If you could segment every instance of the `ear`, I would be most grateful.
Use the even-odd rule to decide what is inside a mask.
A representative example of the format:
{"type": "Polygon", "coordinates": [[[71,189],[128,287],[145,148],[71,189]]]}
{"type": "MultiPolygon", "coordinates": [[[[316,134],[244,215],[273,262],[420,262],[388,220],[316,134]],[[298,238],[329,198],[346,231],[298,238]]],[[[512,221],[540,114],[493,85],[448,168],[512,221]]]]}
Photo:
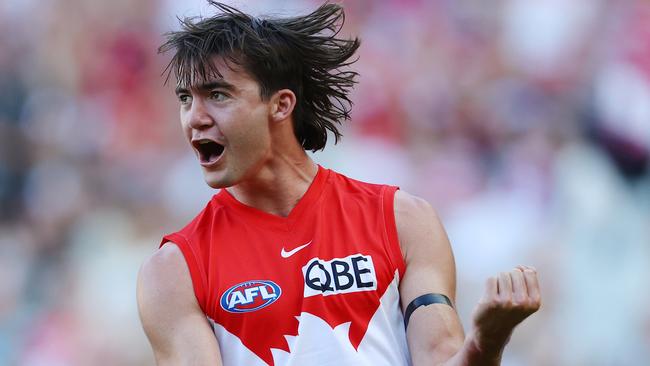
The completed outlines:
{"type": "Polygon", "coordinates": [[[271,102],[270,117],[274,122],[281,122],[289,118],[293,112],[296,104],[296,97],[292,90],[286,89],[282,89],[275,92],[272,96],[270,102],[271,102]]]}

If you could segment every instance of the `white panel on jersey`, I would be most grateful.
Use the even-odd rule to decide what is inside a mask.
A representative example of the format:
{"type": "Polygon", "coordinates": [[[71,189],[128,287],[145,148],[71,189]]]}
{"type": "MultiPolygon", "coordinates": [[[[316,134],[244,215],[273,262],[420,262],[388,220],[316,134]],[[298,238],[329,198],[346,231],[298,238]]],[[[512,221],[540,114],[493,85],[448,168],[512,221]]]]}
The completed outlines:
{"type": "MultiPolygon", "coordinates": [[[[322,319],[309,313],[304,312],[298,317],[299,323],[298,336],[285,336],[291,352],[272,348],[273,359],[276,366],[286,365],[297,366],[303,365],[344,366],[392,366],[411,365],[406,339],[404,324],[399,302],[399,276],[396,270],[395,277],[380,300],[380,305],[370,322],[366,333],[357,350],[352,347],[349,338],[350,322],[341,324],[333,329],[322,319]]],[[[262,366],[266,363],[244,346],[240,339],[210,319],[220,346],[224,366],[247,365],[262,366]]]]}

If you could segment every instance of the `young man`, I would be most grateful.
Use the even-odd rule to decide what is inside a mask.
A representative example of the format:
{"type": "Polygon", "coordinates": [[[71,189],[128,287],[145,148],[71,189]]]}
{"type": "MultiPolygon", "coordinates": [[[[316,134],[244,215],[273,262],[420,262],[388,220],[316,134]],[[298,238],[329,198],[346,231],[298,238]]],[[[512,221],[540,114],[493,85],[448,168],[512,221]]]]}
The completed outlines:
{"type": "Polygon", "coordinates": [[[359,182],[315,164],[304,152],[325,147],[328,129],[338,140],[337,124],[349,119],[350,105],[348,95],[357,74],[340,69],[348,65],[360,42],[336,38],[345,14],[338,5],[325,4],[310,15],[292,18],[259,19],[222,4],[214,3],[221,14],[202,20],[185,20],[181,31],[170,33],[161,50],[176,52],[168,69],[176,75],[182,130],[197,156],[208,185],[222,190],[212,198],[203,211],[182,230],[164,237],[159,250],[141,267],[138,280],[138,302],[141,319],[159,365],[498,365],[503,350],[515,326],[541,306],[536,271],[523,265],[488,280],[485,294],[475,310],[471,330],[466,337],[452,302],[455,296],[455,266],[450,245],[440,221],[429,204],[394,187],[359,182]]]}

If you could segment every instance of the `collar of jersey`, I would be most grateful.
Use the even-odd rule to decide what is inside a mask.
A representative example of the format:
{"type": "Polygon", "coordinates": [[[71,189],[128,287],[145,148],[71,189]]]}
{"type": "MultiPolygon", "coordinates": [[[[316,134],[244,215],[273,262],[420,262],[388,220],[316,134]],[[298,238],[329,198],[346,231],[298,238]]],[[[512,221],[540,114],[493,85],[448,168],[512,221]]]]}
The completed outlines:
{"type": "Polygon", "coordinates": [[[318,171],[312,182],[307,190],[296,205],[291,211],[287,217],[278,216],[247,205],[240,202],[225,189],[222,189],[216,196],[222,205],[226,206],[232,209],[236,214],[244,219],[257,225],[284,230],[290,230],[299,219],[315,209],[329,175],[330,170],[318,165],[318,171]]]}

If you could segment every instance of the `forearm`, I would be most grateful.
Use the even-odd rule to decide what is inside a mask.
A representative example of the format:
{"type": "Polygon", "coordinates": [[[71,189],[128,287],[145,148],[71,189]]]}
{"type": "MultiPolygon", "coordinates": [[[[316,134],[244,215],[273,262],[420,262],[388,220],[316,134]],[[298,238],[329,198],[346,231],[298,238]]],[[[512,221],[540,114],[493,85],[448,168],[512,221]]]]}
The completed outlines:
{"type": "Polygon", "coordinates": [[[440,366],[497,366],[501,364],[501,358],[503,350],[509,339],[509,337],[494,339],[488,345],[484,342],[479,342],[478,336],[475,332],[471,332],[467,336],[461,348],[450,358],[446,361],[440,364],[440,366]]]}
{"type": "Polygon", "coordinates": [[[161,355],[155,354],[156,366],[185,366],[202,365],[221,366],[222,364],[220,357],[216,357],[215,355],[199,354],[180,354],[168,355],[170,354],[161,355]]]}

